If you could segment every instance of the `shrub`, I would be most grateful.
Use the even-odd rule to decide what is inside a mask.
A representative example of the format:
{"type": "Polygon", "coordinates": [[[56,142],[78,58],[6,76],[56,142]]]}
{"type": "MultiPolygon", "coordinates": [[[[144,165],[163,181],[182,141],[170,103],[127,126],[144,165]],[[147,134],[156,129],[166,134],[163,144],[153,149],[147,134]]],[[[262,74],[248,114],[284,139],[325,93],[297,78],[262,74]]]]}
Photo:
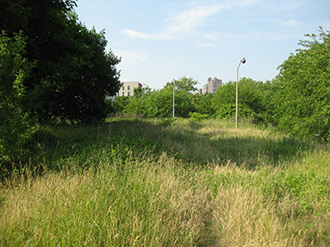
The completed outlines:
{"type": "Polygon", "coordinates": [[[25,40],[21,34],[17,34],[12,38],[8,37],[3,31],[0,37],[0,120],[0,167],[3,168],[4,164],[14,161],[19,155],[23,157],[26,152],[25,148],[27,143],[31,140],[33,133],[37,130],[37,126],[33,124],[29,116],[30,115],[23,110],[24,88],[23,83],[33,64],[25,59],[23,56],[25,52],[25,40]]]}
{"type": "Polygon", "coordinates": [[[201,114],[197,112],[192,112],[194,113],[189,113],[190,117],[190,119],[198,121],[202,121],[201,120],[209,118],[208,117],[208,115],[206,114],[201,114]]]}
{"type": "Polygon", "coordinates": [[[273,83],[273,87],[270,104],[273,108],[272,121],[281,129],[293,135],[310,138],[317,137],[326,141],[330,141],[330,130],[329,126],[330,118],[330,106],[329,95],[330,89],[329,78],[330,68],[329,64],[330,58],[330,31],[324,32],[321,28],[319,36],[314,35],[308,35],[313,41],[301,41],[300,44],[306,49],[297,50],[297,54],[292,54],[280,67],[280,74],[273,83]]]}

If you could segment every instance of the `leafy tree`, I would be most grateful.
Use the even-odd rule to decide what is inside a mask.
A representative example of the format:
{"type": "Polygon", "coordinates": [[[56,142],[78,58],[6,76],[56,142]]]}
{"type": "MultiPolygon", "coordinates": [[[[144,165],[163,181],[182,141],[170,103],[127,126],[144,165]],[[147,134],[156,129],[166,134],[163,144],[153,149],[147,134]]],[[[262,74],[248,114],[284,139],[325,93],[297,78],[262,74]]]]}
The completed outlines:
{"type": "Polygon", "coordinates": [[[106,95],[114,95],[119,89],[119,75],[114,66],[120,61],[111,51],[106,54],[105,49],[107,43],[104,32],[98,33],[94,29],[89,30],[83,25],[79,23],[75,16],[72,16],[71,22],[73,31],[71,40],[74,40],[68,50],[63,63],[68,65],[66,68],[62,68],[63,73],[55,82],[56,90],[51,88],[51,93],[56,96],[47,108],[52,110],[51,115],[59,117],[63,119],[90,121],[105,117],[107,115],[106,106],[104,100],[106,95]]]}
{"type": "Polygon", "coordinates": [[[184,76],[184,77],[181,78],[177,80],[173,80],[173,82],[178,90],[182,90],[188,92],[195,91],[198,89],[195,87],[198,83],[199,82],[190,77],[188,78],[184,76]]]}
{"type": "Polygon", "coordinates": [[[0,167],[3,168],[4,164],[7,164],[20,154],[24,155],[26,151],[25,147],[32,137],[33,133],[37,130],[37,126],[33,124],[27,113],[23,111],[22,100],[25,94],[24,81],[33,66],[33,64],[24,57],[26,41],[21,34],[16,34],[13,38],[9,38],[3,31],[0,35],[0,167]]]}
{"type": "Polygon", "coordinates": [[[330,140],[330,52],[330,31],[325,31],[321,28],[319,34],[307,35],[312,40],[302,41],[299,44],[305,48],[297,50],[295,54],[291,54],[289,58],[280,66],[280,72],[273,84],[271,103],[273,115],[272,121],[281,129],[287,131],[292,134],[304,137],[312,137],[317,136],[326,141],[330,140]]]}
{"type": "Polygon", "coordinates": [[[36,65],[24,83],[26,94],[24,105],[25,110],[37,114],[40,120],[45,120],[55,117],[62,119],[85,121],[91,121],[106,117],[106,105],[104,101],[106,95],[115,95],[119,88],[119,73],[114,66],[120,61],[111,51],[106,53],[105,49],[107,42],[103,31],[98,34],[95,29],[89,30],[79,22],[77,16],[71,13],[77,1],[71,0],[46,0],[42,1],[30,0],[2,0],[4,4],[0,11],[0,28],[7,31],[9,35],[22,30],[23,34],[27,37],[26,56],[30,61],[35,61],[36,65]],[[22,21],[16,25],[18,20],[22,21]]]}
{"type": "Polygon", "coordinates": [[[117,96],[113,102],[112,101],[113,112],[116,113],[123,113],[124,109],[128,107],[127,106],[129,103],[129,97],[123,96],[118,96],[118,98],[117,96]]]}
{"type": "Polygon", "coordinates": [[[207,115],[209,117],[213,116],[215,112],[213,107],[212,106],[212,102],[213,94],[206,94],[198,95],[200,94],[195,94],[193,97],[193,102],[196,112],[203,115],[207,115]]]}
{"type": "MultiPolygon", "coordinates": [[[[156,91],[151,94],[151,97],[149,109],[151,109],[151,117],[168,117],[172,116],[173,110],[173,84],[170,88],[166,85],[164,88],[159,91],[156,91]]],[[[181,89],[175,89],[175,116],[180,117],[188,117],[190,112],[194,111],[194,107],[192,103],[192,98],[193,98],[192,94],[185,90],[181,89]]]]}
{"type": "Polygon", "coordinates": [[[152,89],[147,86],[143,87],[139,87],[134,89],[134,93],[133,97],[130,97],[127,105],[125,108],[124,113],[141,116],[144,117],[149,117],[152,113],[152,103],[150,102],[151,90],[152,89]]]}
{"type": "MultiPolygon", "coordinates": [[[[132,114],[136,114],[145,117],[152,118],[157,117],[164,118],[172,116],[173,104],[173,84],[167,84],[163,89],[154,91],[151,92],[150,88],[143,88],[136,93],[133,97],[128,98],[128,104],[123,108],[123,113],[132,114]]],[[[187,91],[175,89],[175,115],[181,117],[188,117],[190,112],[194,110],[194,106],[192,102],[193,95],[187,91]]],[[[121,101],[121,97],[117,97],[115,101],[121,101]]]]}
{"type": "MultiPolygon", "coordinates": [[[[264,93],[265,87],[263,83],[259,81],[255,81],[249,78],[242,78],[239,82],[239,116],[250,119],[254,122],[261,122],[262,120],[263,112],[265,111],[264,100],[264,93]]],[[[213,108],[217,117],[222,118],[230,118],[235,115],[236,107],[236,82],[229,82],[218,89],[213,98],[212,101],[213,108]]]]}
{"type": "Polygon", "coordinates": [[[158,91],[154,91],[151,93],[149,98],[147,102],[148,116],[149,117],[158,117],[163,118],[172,116],[173,89],[164,87],[164,88],[158,91]]]}
{"type": "Polygon", "coordinates": [[[2,30],[6,30],[7,34],[9,34],[9,36],[12,36],[20,30],[22,30],[26,29],[28,23],[28,19],[27,12],[28,10],[26,6],[26,0],[0,0],[0,29],[2,30]]]}
{"type": "Polygon", "coordinates": [[[195,91],[198,89],[195,87],[198,83],[199,82],[190,77],[188,78],[184,76],[185,77],[180,78],[176,80],[175,79],[171,82],[169,82],[163,87],[166,88],[172,88],[173,90],[173,86],[172,85],[174,84],[177,90],[181,90],[189,92],[195,91]]]}

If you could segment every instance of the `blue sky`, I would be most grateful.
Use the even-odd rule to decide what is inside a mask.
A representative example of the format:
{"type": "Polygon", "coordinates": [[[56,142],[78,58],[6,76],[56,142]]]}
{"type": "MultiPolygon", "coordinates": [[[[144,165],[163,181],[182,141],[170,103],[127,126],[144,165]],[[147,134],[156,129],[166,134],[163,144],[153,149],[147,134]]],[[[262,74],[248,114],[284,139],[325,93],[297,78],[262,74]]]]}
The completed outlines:
{"type": "Polygon", "coordinates": [[[224,83],[236,80],[236,69],[241,58],[245,57],[247,62],[240,67],[240,77],[249,77],[256,80],[264,81],[273,79],[278,73],[277,68],[287,59],[290,54],[299,48],[298,41],[306,39],[304,34],[318,33],[320,25],[326,30],[330,30],[330,0],[188,0],[92,0],[78,0],[76,11],[81,21],[89,28],[95,27],[97,31],[105,30],[108,46],[116,55],[122,58],[122,62],[117,66],[121,73],[121,81],[138,81],[154,89],[161,89],[166,83],[184,76],[191,77],[200,82],[199,87],[206,83],[208,77],[219,77],[224,83]]]}

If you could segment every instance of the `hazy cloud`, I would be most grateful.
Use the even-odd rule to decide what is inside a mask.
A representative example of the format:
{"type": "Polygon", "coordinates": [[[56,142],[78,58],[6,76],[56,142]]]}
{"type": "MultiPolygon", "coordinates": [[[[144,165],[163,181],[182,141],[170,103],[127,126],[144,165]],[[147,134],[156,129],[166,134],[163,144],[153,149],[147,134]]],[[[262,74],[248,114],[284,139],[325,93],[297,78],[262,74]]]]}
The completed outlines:
{"type": "Polygon", "coordinates": [[[300,25],[300,22],[296,20],[292,19],[291,20],[283,21],[281,24],[281,25],[289,27],[296,27],[300,25]]]}
{"type": "Polygon", "coordinates": [[[148,58],[148,54],[144,51],[143,50],[137,51],[117,50],[116,53],[118,56],[122,58],[122,62],[124,63],[131,62],[143,62],[147,60],[148,58]]]}
{"type": "MultiPolygon", "coordinates": [[[[232,8],[237,7],[243,7],[259,3],[259,0],[226,0],[222,1],[208,1],[203,4],[196,5],[178,13],[173,13],[165,22],[166,24],[159,32],[155,34],[140,32],[129,29],[125,29],[120,32],[130,37],[153,40],[160,40],[181,39],[196,32],[198,28],[208,24],[211,19],[208,18],[219,13],[223,10],[232,8]]],[[[214,41],[218,41],[216,37],[209,35],[204,35],[204,38],[214,41]]]]}
{"type": "Polygon", "coordinates": [[[129,29],[125,29],[121,31],[121,33],[126,35],[130,37],[137,38],[147,39],[154,40],[160,39],[164,38],[159,35],[150,34],[141,32],[139,32],[129,29]]]}
{"type": "Polygon", "coordinates": [[[285,40],[289,38],[290,36],[290,34],[281,32],[254,32],[246,35],[246,38],[254,40],[259,40],[276,41],[285,40]]]}
{"type": "Polygon", "coordinates": [[[204,38],[212,41],[216,41],[220,40],[216,37],[212,35],[206,34],[202,35],[203,37],[204,38]]]}
{"type": "Polygon", "coordinates": [[[219,3],[215,3],[217,4],[212,4],[200,6],[197,6],[188,10],[186,10],[168,19],[168,24],[165,28],[164,32],[170,34],[182,36],[188,35],[196,31],[196,29],[206,24],[209,17],[218,13],[223,9],[226,8],[227,4],[219,3]]]}
{"type": "Polygon", "coordinates": [[[200,44],[196,44],[195,47],[200,48],[215,48],[218,46],[216,44],[212,43],[202,43],[200,44]]]}

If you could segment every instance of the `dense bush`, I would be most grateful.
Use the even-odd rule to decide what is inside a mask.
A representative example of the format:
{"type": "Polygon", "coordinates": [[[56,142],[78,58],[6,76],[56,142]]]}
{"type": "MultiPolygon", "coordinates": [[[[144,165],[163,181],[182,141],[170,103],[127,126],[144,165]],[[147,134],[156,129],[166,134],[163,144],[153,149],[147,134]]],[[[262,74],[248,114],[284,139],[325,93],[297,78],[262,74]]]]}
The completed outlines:
{"type": "Polygon", "coordinates": [[[313,40],[309,41],[301,41],[300,44],[306,49],[299,49],[296,53],[291,55],[280,67],[280,74],[274,81],[270,93],[270,104],[271,108],[269,112],[272,116],[272,122],[276,124],[279,128],[285,131],[298,136],[312,138],[316,136],[326,141],[330,141],[330,46],[330,31],[325,32],[321,29],[319,35],[307,35],[313,40]]]}
{"type": "Polygon", "coordinates": [[[193,97],[193,101],[194,107],[196,112],[200,114],[206,115],[209,117],[213,116],[215,112],[215,110],[212,106],[211,101],[212,103],[213,94],[206,94],[198,95],[200,94],[195,94],[193,97]]]}
{"type": "MultiPolygon", "coordinates": [[[[265,92],[265,86],[262,82],[253,80],[249,78],[242,78],[239,82],[239,116],[242,117],[251,119],[254,122],[259,123],[263,121],[263,113],[265,110],[264,96],[265,92]]],[[[229,82],[218,89],[214,96],[212,100],[212,106],[214,110],[216,117],[221,118],[230,118],[235,115],[236,103],[236,82],[229,82]]]]}
{"type": "Polygon", "coordinates": [[[0,167],[4,166],[4,164],[8,164],[15,157],[24,155],[26,151],[25,146],[30,140],[37,128],[31,120],[28,114],[22,110],[23,107],[22,103],[25,92],[24,81],[31,69],[33,64],[23,57],[25,53],[25,40],[21,34],[17,34],[13,38],[9,38],[4,32],[0,36],[0,167]]]}
{"type": "MultiPolygon", "coordinates": [[[[125,114],[134,115],[138,115],[143,117],[152,118],[156,117],[163,118],[171,117],[173,113],[173,87],[172,83],[168,83],[163,89],[159,90],[152,91],[147,87],[140,90],[136,90],[134,96],[129,98],[127,97],[116,97],[115,101],[112,104],[113,108],[117,113],[120,112],[125,114]]],[[[179,86],[175,90],[175,116],[180,117],[188,117],[190,112],[195,111],[195,106],[193,103],[193,99],[194,95],[187,91],[188,88],[191,89],[192,85],[184,86],[184,83],[190,82],[190,79],[184,77],[185,81],[179,80],[174,80],[174,82],[177,82],[179,86]]]]}
{"type": "Polygon", "coordinates": [[[26,52],[25,57],[30,61],[34,61],[35,65],[24,82],[26,96],[24,100],[24,110],[38,116],[39,121],[47,121],[55,117],[62,120],[81,121],[85,122],[102,119],[107,115],[104,99],[108,95],[114,95],[119,89],[119,74],[115,67],[120,60],[110,51],[106,51],[107,42],[104,31],[98,32],[94,29],[90,30],[78,20],[77,16],[73,12],[73,8],[76,4],[76,0],[48,0],[38,1],[32,0],[16,1],[2,0],[0,11],[0,30],[5,30],[11,38],[14,34],[22,31],[26,38],[26,52]]]}

